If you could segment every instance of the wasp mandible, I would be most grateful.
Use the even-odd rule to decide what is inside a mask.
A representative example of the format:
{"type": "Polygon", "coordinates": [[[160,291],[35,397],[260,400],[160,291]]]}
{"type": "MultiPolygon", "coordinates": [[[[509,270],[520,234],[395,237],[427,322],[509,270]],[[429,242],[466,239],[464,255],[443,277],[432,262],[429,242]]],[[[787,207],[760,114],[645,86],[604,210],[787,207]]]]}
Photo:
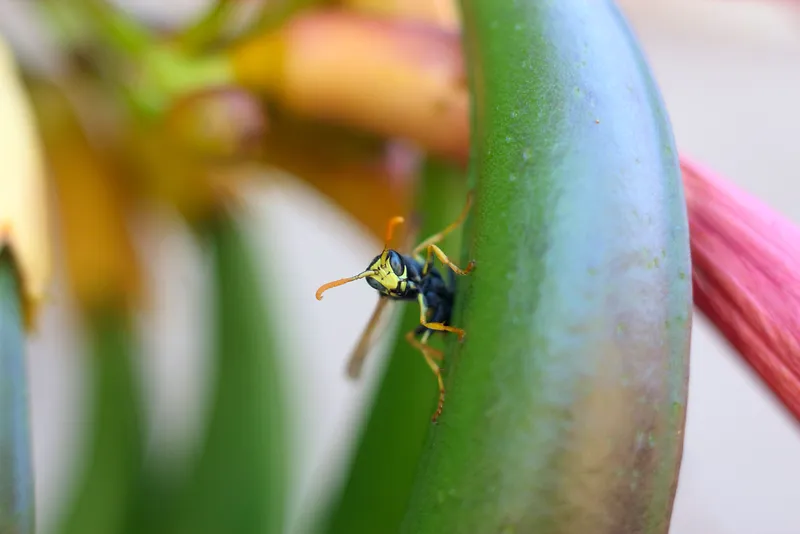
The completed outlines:
{"type": "Polygon", "coordinates": [[[364,278],[369,285],[379,293],[378,304],[348,364],[348,374],[354,378],[358,376],[369,345],[369,339],[385,306],[390,300],[401,301],[417,301],[420,309],[420,325],[405,335],[406,340],[421,352],[426,362],[437,378],[439,390],[439,401],[431,421],[436,422],[443,409],[445,397],[445,388],[439,363],[443,358],[442,352],[428,345],[429,337],[435,332],[451,332],[458,335],[459,341],[464,341],[465,330],[450,325],[455,295],[455,280],[452,274],[465,275],[474,269],[476,262],[472,259],[464,270],[454,264],[437,244],[464,223],[472,204],[472,193],[469,192],[465,206],[458,218],[443,230],[429,237],[414,247],[410,255],[404,255],[389,247],[396,227],[404,222],[404,217],[393,217],[388,223],[383,251],[371,261],[367,269],[357,275],[324,284],[316,292],[316,300],[321,300],[324,292],[331,288],[364,278]],[[450,283],[446,283],[441,274],[434,265],[434,256],[451,270],[450,283]],[[421,256],[426,251],[426,257],[421,256]]]}

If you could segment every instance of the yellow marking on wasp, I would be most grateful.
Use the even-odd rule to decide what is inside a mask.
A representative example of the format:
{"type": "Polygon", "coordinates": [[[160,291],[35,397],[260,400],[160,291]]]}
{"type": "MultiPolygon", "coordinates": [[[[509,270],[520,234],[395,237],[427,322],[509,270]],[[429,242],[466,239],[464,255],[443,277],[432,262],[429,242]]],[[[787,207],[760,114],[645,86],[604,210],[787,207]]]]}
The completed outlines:
{"type": "Polygon", "coordinates": [[[398,274],[393,271],[390,265],[388,258],[382,256],[370,266],[369,270],[375,273],[370,276],[385,288],[390,291],[396,290],[401,284],[405,284],[407,279],[407,268],[404,268],[403,273],[398,274]]]}

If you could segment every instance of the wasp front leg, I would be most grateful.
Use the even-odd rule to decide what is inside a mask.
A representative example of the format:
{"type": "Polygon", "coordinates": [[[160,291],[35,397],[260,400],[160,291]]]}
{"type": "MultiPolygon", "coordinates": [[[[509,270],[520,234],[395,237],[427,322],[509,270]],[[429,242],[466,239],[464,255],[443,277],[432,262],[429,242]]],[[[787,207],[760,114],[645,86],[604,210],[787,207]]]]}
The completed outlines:
{"type": "Polygon", "coordinates": [[[432,258],[434,254],[443,264],[448,266],[452,271],[459,275],[465,275],[469,273],[474,269],[475,261],[471,260],[465,269],[462,269],[453,263],[445,253],[436,245],[429,245],[427,251],[427,257],[424,265],[423,274],[427,273],[432,265],[432,258]]]}
{"type": "Polygon", "coordinates": [[[473,194],[471,190],[467,196],[467,201],[460,215],[456,220],[443,230],[429,237],[415,247],[412,253],[413,256],[418,256],[431,245],[439,243],[449,234],[462,225],[466,218],[471,207],[473,199],[473,194]]]}

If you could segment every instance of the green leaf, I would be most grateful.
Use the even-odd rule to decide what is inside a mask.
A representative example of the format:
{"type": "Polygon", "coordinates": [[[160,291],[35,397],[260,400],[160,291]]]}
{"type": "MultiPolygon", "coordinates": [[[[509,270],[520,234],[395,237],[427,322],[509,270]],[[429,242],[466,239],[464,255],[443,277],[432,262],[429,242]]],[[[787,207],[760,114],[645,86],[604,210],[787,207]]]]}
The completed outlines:
{"type": "Polygon", "coordinates": [[[177,37],[178,43],[183,51],[192,54],[200,52],[211,43],[221,38],[236,11],[237,4],[236,0],[215,0],[203,15],[179,33],[177,37]]]}
{"type": "Polygon", "coordinates": [[[143,415],[134,363],[136,351],[132,322],[126,312],[106,310],[102,312],[92,312],[87,318],[90,347],[88,360],[91,388],[91,409],[88,447],[82,460],[87,463],[79,479],[73,502],[58,532],[62,534],[111,534],[123,532],[132,512],[134,499],[143,474],[143,415]]]}
{"type": "Polygon", "coordinates": [[[477,269],[461,281],[454,323],[466,328],[467,340],[449,356],[448,401],[439,424],[432,431],[417,471],[414,492],[401,532],[419,534],[470,532],[557,534],[667,533],[681,456],[686,399],[692,298],[687,217],[674,141],[664,105],[639,47],[613,3],[605,0],[514,1],[462,0],[465,46],[473,99],[470,179],[476,189],[476,204],[467,226],[462,261],[475,258],[477,269]]]}
{"type": "Polygon", "coordinates": [[[10,253],[0,248],[0,532],[11,534],[34,534],[34,484],[31,460],[28,396],[28,381],[26,371],[24,325],[20,297],[18,278],[10,253]]]}
{"type": "Polygon", "coordinates": [[[214,389],[204,445],[179,502],[180,510],[170,534],[217,534],[225,532],[241,534],[281,534],[285,518],[286,466],[289,462],[284,424],[285,417],[278,357],[269,310],[263,302],[259,269],[253,261],[243,236],[232,219],[223,216],[213,223],[209,234],[215,272],[215,301],[213,309],[215,326],[214,389]]]}
{"type": "MultiPolygon", "coordinates": [[[[345,483],[337,491],[322,523],[321,531],[331,534],[367,534],[396,532],[400,525],[411,490],[415,468],[419,460],[437,403],[438,389],[435,376],[428,367],[419,351],[410,346],[403,335],[419,325],[419,308],[414,302],[389,304],[402,307],[402,317],[395,332],[385,332],[396,337],[389,360],[357,445],[345,483]]],[[[417,209],[421,217],[420,238],[437,232],[457,218],[465,203],[466,183],[462,172],[436,162],[429,162],[418,194],[417,209]]],[[[459,251],[460,232],[453,232],[440,246],[445,250],[459,251]]]]}
{"type": "MultiPolygon", "coordinates": [[[[178,40],[183,49],[189,52],[195,52],[204,47],[224,39],[224,33],[232,19],[237,15],[237,0],[216,0],[206,13],[191,26],[186,29],[178,36],[178,40]]],[[[295,14],[316,4],[324,4],[326,0],[274,0],[264,4],[256,14],[252,16],[244,31],[234,38],[240,38],[242,34],[249,35],[275,28],[295,14]]]]}
{"type": "Polygon", "coordinates": [[[305,10],[313,9],[316,6],[323,6],[336,3],[330,0],[278,0],[268,3],[264,3],[240,37],[252,37],[264,32],[276,29],[283,23],[293,16],[305,10]]]}

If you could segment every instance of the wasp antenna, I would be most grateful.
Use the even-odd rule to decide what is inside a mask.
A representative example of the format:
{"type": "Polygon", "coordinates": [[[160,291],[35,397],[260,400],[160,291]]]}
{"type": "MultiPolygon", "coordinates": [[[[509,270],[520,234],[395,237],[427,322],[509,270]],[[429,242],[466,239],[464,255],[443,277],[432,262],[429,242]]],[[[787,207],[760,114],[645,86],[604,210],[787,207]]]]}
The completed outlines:
{"type": "Polygon", "coordinates": [[[316,300],[322,300],[322,294],[329,289],[346,284],[350,282],[365,278],[365,277],[376,274],[376,272],[371,270],[367,270],[352,277],[336,280],[325,284],[319,287],[319,288],[316,292],[316,300]]]}
{"type": "Polygon", "coordinates": [[[396,216],[389,220],[387,228],[385,240],[385,244],[384,249],[387,251],[392,240],[395,228],[406,220],[401,216],[396,216]]]}

